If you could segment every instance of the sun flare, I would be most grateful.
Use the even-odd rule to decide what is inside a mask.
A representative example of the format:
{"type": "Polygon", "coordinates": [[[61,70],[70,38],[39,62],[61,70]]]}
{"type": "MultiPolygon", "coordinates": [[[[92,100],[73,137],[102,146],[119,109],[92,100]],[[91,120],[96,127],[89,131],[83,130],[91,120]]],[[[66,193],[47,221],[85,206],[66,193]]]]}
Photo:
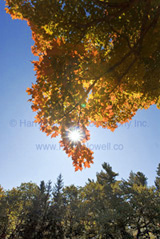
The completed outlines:
{"type": "Polygon", "coordinates": [[[83,133],[79,128],[77,129],[73,128],[75,129],[70,129],[69,132],[68,137],[71,142],[76,143],[80,142],[83,138],[83,133]]]}

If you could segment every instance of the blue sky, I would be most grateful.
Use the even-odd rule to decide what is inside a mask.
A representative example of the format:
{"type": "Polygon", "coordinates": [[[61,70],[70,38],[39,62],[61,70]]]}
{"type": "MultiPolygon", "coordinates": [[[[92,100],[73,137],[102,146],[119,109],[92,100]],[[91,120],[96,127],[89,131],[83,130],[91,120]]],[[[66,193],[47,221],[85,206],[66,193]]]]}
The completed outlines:
{"type": "Polygon", "coordinates": [[[1,85],[0,106],[0,184],[6,189],[18,186],[23,182],[27,182],[31,181],[39,184],[41,180],[56,182],[56,179],[61,172],[65,185],[74,184],[78,186],[83,186],[89,177],[91,179],[96,179],[96,172],[100,171],[103,162],[108,162],[112,167],[114,171],[119,173],[119,178],[127,179],[131,170],[135,172],[140,171],[147,175],[149,185],[153,185],[157,167],[160,162],[160,112],[154,105],[147,110],[139,110],[131,122],[119,127],[114,133],[106,129],[98,128],[91,126],[89,128],[91,132],[91,139],[87,144],[94,152],[94,163],[90,169],[85,169],[82,171],[75,172],[72,165],[72,161],[59,147],[59,138],[52,138],[48,137],[39,130],[39,126],[33,123],[35,114],[30,108],[31,104],[26,101],[30,98],[25,91],[36,80],[31,62],[34,58],[31,52],[31,47],[33,43],[31,32],[26,22],[18,20],[12,20],[10,16],[4,12],[4,2],[1,2],[0,9],[0,27],[1,31],[0,44],[0,79],[1,85]],[[48,149],[40,148],[41,147],[48,147],[48,149]]]}

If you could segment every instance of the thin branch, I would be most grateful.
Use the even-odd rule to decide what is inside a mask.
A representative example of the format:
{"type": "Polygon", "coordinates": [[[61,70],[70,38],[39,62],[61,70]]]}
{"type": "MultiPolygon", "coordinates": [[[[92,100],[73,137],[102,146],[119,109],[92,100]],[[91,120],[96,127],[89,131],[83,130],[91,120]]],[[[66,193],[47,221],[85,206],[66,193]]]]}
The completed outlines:
{"type": "Polygon", "coordinates": [[[110,94],[119,86],[123,78],[129,71],[135,63],[137,59],[136,57],[130,64],[126,70],[118,79],[118,83],[117,84],[109,93],[110,94]]]}
{"type": "MultiPolygon", "coordinates": [[[[111,27],[110,21],[108,21],[109,27],[110,25],[111,30],[121,37],[126,40],[129,48],[130,50],[132,48],[130,44],[129,40],[126,35],[125,37],[125,34],[122,34],[117,31],[112,25],[111,27]]],[[[124,27],[125,27],[125,26],[124,25],[124,27]]]]}
{"type": "MultiPolygon", "coordinates": [[[[111,72],[125,60],[131,53],[131,51],[123,57],[120,61],[113,66],[111,67],[105,72],[100,76],[97,77],[94,82],[93,82],[85,93],[81,100],[74,106],[65,114],[63,116],[60,120],[61,120],[70,113],[80,104],[81,104],[85,97],[87,97],[89,93],[100,78],[104,76],[106,74],[111,72]]],[[[119,81],[120,82],[124,76],[124,75],[128,73],[128,72],[135,62],[136,61],[136,57],[133,62],[132,62],[124,73],[120,76],[119,81]]],[[[110,93],[112,93],[115,88],[113,88],[110,93]]],[[[119,84],[119,83],[116,86],[116,88],[119,84]]]]}
{"type": "Polygon", "coordinates": [[[122,8],[127,7],[134,3],[136,0],[131,0],[126,2],[118,3],[112,3],[96,0],[93,1],[96,2],[98,4],[102,5],[103,7],[116,8],[122,8]]]}
{"type": "Polygon", "coordinates": [[[128,10],[128,8],[131,8],[133,4],[140,0],[130,0],[130,2],[118,3],[110,3],[99,1],[97,2],[103,5],[103,7],[108,8],[106,7],[117,8],[121,8],[121,9],[115,12],[108,15],[104,15],[104,16],[100,18],[94,19],[91,21],[85,24],[78,23],[74,22],[70,19],[69,24],[74,24],[74,27],[82,31],[82,28],[84,28],[83,33],[83,37],[81,39],[85,36],[85,34],[88,29],[89,28],[96,24],[100,24],[100,23],[112,20],[117,17],[121,15],[124,11],[128,10]]]}

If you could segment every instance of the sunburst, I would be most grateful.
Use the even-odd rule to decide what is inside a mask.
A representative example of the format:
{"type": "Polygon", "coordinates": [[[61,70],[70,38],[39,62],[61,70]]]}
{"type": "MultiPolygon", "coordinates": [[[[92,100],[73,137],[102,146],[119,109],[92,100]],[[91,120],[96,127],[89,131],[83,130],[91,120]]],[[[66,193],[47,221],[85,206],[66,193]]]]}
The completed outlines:
{"type": "Polygon", "coordinates": [[[84,134],[82,130],[78,127],[77,128],[73,127],[75,128],[71,128],[66,131],[68,131],[68,135],[67,136],[72,143],[77,143],[82,141],[84,137],[84,134]]]}

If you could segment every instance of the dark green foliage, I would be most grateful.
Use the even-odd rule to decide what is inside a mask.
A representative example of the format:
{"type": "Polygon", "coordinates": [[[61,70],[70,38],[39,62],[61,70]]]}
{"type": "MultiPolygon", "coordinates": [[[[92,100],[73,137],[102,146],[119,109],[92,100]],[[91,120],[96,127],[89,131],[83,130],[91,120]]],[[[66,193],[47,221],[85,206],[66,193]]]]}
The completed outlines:
{"type": "Polygon", "coordinates": [[[41,181],[40,186],[32,183],[23,183],[21,186],[5,192],[0,186],[0,238],[5,239],[90,239],[153,239],[157,239],[160,234],[160,194],[159,189],[160,165],[158,165],[157,175],[155,183],[157,185],[151,187],[147,186],[147,179],[143,173],[139,172],[135,173],[131,172],[128,180],[116,180],[117,173],[114,172],[109,164],[105,163],[102,165],[103,169],[98,175],[95,181],[89,179],[84,187],[77,187],[73,185],[64,187],[63,180],[61,175],[57,178],[57,182],[52,189],[50,180],[46,185],[44,181],[41,181]]]}
{"type": "Polygon", "coordinates": [[[160,189],[160,165],[159,163],[157,170],[157,176],[155,182],[156,187],[159,191],[160,189]]]}

